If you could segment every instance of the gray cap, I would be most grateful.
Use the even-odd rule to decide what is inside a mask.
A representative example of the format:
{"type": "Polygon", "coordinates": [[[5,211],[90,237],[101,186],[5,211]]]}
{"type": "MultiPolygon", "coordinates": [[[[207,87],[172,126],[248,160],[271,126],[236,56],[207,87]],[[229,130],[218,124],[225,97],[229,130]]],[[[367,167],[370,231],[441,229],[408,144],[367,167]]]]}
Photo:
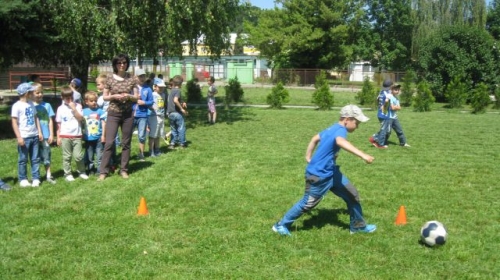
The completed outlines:
{"type": "Polygon", "coordinates": [[[345,105],[340,111],[340,116],[343,117],[351,117],[361,122],[366,122],[370,119],[364,115],[362,111],[358,106],[354,105],[345,105]]]}

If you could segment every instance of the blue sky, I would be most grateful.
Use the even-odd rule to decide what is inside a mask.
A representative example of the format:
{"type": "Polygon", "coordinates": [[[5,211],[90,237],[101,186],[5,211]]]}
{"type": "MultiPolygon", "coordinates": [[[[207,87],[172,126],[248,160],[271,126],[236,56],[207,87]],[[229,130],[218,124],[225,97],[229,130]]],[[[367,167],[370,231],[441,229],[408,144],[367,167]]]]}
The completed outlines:
{"type": "Polygon", "coordinates": [[[251,4],[254,6],[261,7],[259,8],[266,9],[270,9],[274,8],[274,1],[272,0],[250,0],[251,4]]]}

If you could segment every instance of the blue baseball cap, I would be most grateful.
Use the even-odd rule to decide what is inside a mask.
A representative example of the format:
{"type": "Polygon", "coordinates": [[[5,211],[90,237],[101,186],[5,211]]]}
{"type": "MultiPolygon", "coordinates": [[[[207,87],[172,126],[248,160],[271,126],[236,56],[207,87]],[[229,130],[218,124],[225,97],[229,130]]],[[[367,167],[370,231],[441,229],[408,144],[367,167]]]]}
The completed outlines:
{"type": "Polygon", "coordinates": [[[33,87],[31,83],[25,82],[27,83],[23,83],[18,86],[17,89],[16,89],[20,97],[24,95],[30,91],[32,91],[36,90],[36,87],[33,87]]]}
{"type": "Polygon", "coordinates": [[[75,86],[79,88],[80,87],[82,83],[80,79],[76,78],[75,78],[70,82],[76,85],[75,86]]]}

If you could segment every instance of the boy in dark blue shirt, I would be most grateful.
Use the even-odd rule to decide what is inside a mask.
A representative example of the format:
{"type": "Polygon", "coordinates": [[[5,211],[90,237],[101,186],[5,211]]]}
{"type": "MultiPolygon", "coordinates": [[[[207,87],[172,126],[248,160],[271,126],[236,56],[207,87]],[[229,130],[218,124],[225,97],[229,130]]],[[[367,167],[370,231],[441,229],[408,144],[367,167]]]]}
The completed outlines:
{"type": "Polygon", "coordinates": [[[346,140],[347,134],[356,130],[360,122],[365,122],[369,120],[362,112],[360,108],[354,105],[347,105],[341,109],[339,122],[324,130],[312,138],[307,148],[306,155],[306,160],[308,163],[305,173],[305,180],[306,186],[303,198],[296,203],[284,216],[280,221],[273,225],[272,230],[282,235],[291,235],[289,229],[293,222],[297,220],[302,214],[312,209],[319,204],[322,198],[329,190],[341,198],[346,202],[350,218],[350,230],[351,234],[359,232],[372,232],[376,230],[376,226],[366,223],[363,217],[358,191],[341,172],[339,167],[336,163],[337,155],[341,148],[361,158],[367,163],[372,163],[374,158],[358,149],[346,140]],[[317,145],[318,146],[316,151],[312,157],[312,154],[317,145]]]}

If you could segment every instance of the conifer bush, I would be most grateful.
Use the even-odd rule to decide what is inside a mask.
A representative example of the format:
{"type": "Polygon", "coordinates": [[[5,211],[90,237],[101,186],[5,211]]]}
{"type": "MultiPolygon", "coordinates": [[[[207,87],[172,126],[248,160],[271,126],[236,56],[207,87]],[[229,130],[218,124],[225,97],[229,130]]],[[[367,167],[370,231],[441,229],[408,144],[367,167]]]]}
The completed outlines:
{"type": "Polygon", "coordinates": [[[446,86],[446,89],[444,94],[447,100],[448,100],[449,106],[451,108],[462,108],[466,101],[467,97],[468,89],[467,85],[463,82],[460,76],[455,76],[451,82],[446,86]]]}
{"type": "Polygon", "coordinates": [[[325,71],[321,71],[319,75],[316,76],[316,80],[315,85],[316,90],[314,92],[312,98],[312,102],[317,106],[319,110],[330,110],[334,103],[334,95],[330,92],[330,88],[327,80],[325,71]]]}
{"type": "Polygon", "coordinates": [[[421,81],[417,86],[417,90],[415,98],[413,100],[414,111],[420,112],[424,112],[431,111],[431,105],[435,102],[435,98],[432,94],[432,92],[429,87],[429,84],[425,81],[421,81]]]}
{"type": "Polygon", "coordinates": [[[284,103],[288,103],[290,99],[289,93],[288,90],[286,90],[281,82],[277,82],[279,83],[274,87],[272,89],[271,93],[266,97],[267,104],[269,104],[271,108],[275,108],[280,109],[282,108],[284,103]]]}
{"type": "Polygon", "coordinates": [[[225,91],[226,93],[225,100],[227,104],[233,102],[237,103],[242,101],[243,99],[244,92],[239,81],[237,76],[234,78],[230,79],[228,85],[225,86],[225,91]]]}
{"type": "Polygon", "coordinates": [[[358,92],[356,96],[355,97],[357,101],[358,101],[360,105],[369,106],[369,107],[374,109],[377,105],[377,101],[376,101],[378,93],[373,84],[368,76],[365,76],[363,83],[362,90],[358,92]]]}
{"type": "Polygon", "coordinates": [[[186,85],[187,99],[188,102],[191,103],[201,102],[202,97],[201,88],[199,84],[198,85],[198,80],[199,79],[195,78],[193,79],[188,81],[186,85]]]}
{"type": "Polygon", "coordinates": [[[480,83],[473,89],[471,97],[470,104],[470,105],[472,109],[472,113],[476,114],[481,113],[485,113],[486,109],[486,108],[490,103],[491,101],[489,95],[488,87],[485,83],[480,83]]]}

